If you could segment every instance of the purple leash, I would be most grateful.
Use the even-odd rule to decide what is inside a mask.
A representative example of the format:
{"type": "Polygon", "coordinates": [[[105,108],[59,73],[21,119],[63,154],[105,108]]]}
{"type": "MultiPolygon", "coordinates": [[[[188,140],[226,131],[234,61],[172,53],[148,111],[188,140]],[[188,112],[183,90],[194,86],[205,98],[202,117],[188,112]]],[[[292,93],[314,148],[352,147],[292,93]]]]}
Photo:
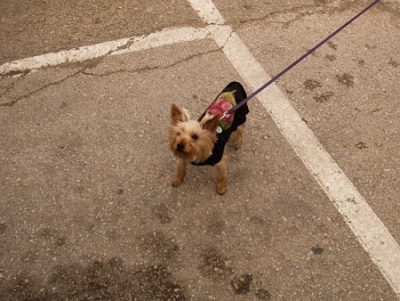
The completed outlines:
{"type": "Polygon", "coordinates": [[[272,78],[265,84],[251,94],[246,98],[240,102],[234,107],[224,113],[224,116],[231,114],[234,112],[270,85],[281,77],[290,70],[320,47],[350,24],[380,1],[381,0],[376,0],[344,24],[315,46],[279,73],[272,78]]]}

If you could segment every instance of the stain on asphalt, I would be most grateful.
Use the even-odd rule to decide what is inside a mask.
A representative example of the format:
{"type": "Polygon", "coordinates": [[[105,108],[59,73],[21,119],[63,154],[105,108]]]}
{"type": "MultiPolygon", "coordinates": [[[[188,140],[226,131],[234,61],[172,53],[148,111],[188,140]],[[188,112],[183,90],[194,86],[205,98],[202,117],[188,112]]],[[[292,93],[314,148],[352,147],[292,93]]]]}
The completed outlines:
{"type": "Polygon", "coordinates": [[[350,75],[352,74],[345,73],[341,75],[336,75],[336,78],[338,82],[348,87],[353,87],[354,85],[354,76],[350,75]]]}
{"type": "Polygon", "coordinates": [[[316,102],[320,103],[324,103],[329,101],[331,98],[335,96],[335,94],[333,92],[329,91],[314,96],[313,98],[316,102]]]}
{"type": "Polygon", "coordinates": [[[35,279],[23,273],[8,281],[3,281],[0,290],[0,299],[6,301],[24,301],[33,300],[37,301],[66,300],[147,300],[163,301],[165,300],[178,301],[183,301],[187,300],[185,287],[175,282],[167,266],[161,265],[148,266],[135,271],[129,269],[125,267],[122,260],[118,258],[113,258],[105,262],[96,261],[91,262],[88,266],[77,264],[56,266],[44,285],[39,279],[35,279]]]}
{"type": "Polygon", "coordinates": [[[105,235],[107,239],[109,239],[115,241],[121,238],[120,234],[117,232],[119,231],[113,230],[107,230],[105,235]]]}
{"type": "Polygon", "coordinates": [[[336,55],[326,55],[325,58],[330,61],[335,61],[336,59],[336,55]]]}
{"type": "Polygon", "coordinates": [[[311,250],[312,251],[314,255],[321,255],[324,251],[324,249],[323,248],[319,246],[314,246],[316,247],[312,247],[311,250]]]}
{"type": "Polygon", "coordinates": [[[255,294],[257,298],[257,299],[262,300],[272,300],[272,296],[268,290],[263,289],[259,289],[255,294]]]}
{"type": "Polygon", "coordinates": [[[209,278],[216,280],[221,280],[225,279],[230,276],[233,272],[229,265],[230,261],[216,250],[213,247],[202,252],[201,257],[202,261],[201,270],[202,274],[209,278]]]}
{"type": "Polygon", "coordinates": [[[163,232],[158,231],[156,232],[151,232],[139,239],[141,242],[139,246],[146,255],[157,261],[164,262],[170,259],[178,252],[179,248],[177,244],[175,243],[173,239],[166,237],[163,232]]]}
{"type": "Polygon", "coordinates": [[[162,224],[166,224],[171,222],[172,220],[170,216],[169,215],[168,208],[165,204],[161,203],[152,207],[152,209],[153,215],[154,215],[159,219],[162,224]]]}
{"type": "Polygon", "coordinates": [[[307,79],[304,83],[305,88],[309,90],[314,90],[318,88],[322,87],[322,84],[319,82],[315,80],[309,79],[307,79]]]}
{"type": "Polygon", "coordinates": [[[210,220],[207,225],[206,232],[208,234],[213,236],[217,236],[223,233],[225,226],[225,222],[217,215],[212,215],[210,218],[210,220]]]}
{"type": "Polygon", "coordinates": [[[21,258],[21,261],[25,263],[34,263],[38,261],[38,252],[37,252],[34,250],[31,250],[24,252],[21,258]]]}
{"type": "Polygon", "coordinates": [[[252,275],[247,274],[239,277],[236,276],[230,283],[233,290],[236,294],[248,294],[250,291],[250,285],[253,279],[252,275]]]}
{"type": "Polygon", "coordinates": [[[389,63],[390,65],[394,67],[398,67],[400,64],[392,58],[390,58],[389,63]]]}
{"type": "Polygon", "coordinates": [[[328,41],[327,43],[329,47],[335,50],[337,50],[338,46],[334,43],[332,41],[328,41]]]}
{"type": "Polygon", "coordinates": [[[51,229],[46,227],[40,230],[39,237],[41,237],[50,242],[54,245],[57,246],[62,246],[66,244],[66,238],[55,230],[51,229]]]}
{"type": "Polygon", "coordinates": [[[361,141],[359,142],[355,145],[358,149],[368,149],[368,147],[366,143],[361,141]]]}
{"type": "Polygon", "coordinates": [[[7,229],[7,227],[8,227],[6,223],[0,223],[0,235],[4,234],[7,229]]]}

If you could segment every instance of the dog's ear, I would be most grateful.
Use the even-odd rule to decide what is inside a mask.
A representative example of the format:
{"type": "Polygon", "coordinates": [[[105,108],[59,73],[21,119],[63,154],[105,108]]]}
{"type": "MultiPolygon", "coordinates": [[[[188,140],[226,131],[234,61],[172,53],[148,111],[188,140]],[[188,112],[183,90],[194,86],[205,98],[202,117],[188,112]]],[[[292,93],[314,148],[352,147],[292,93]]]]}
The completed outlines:
{"type": "Polygon", "coordinates": [[[203,129],[208,130],[212,132],[215,132],[217,128],[219,123],[220,117],[219,115],[206,115],[202,120],[200,123],[200,125],[203,129]]]}
{"type": "Polygon", "coordinates": [[[188,114],[185,110],[181,110],[177,105],[173,104],[172,103],[171,110],[171,124],[175,125],[179,122],[183,122],[188,121],[188,114]]]}

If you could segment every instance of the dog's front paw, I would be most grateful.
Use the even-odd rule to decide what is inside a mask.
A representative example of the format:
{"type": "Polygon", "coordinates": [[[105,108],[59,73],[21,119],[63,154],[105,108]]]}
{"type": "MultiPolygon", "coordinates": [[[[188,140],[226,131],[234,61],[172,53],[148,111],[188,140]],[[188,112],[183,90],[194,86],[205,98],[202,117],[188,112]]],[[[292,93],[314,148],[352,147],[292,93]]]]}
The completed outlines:
{"type": "Polygon", "coordinates": [[[172,181],[172,186],[176,187],[182,184],[183,180],[183,178],[181,178],[175,177],[172,181]]]}
{"type": "Polygon", "coordinates": [[[216,190],[219,195],[224,195],[227,191],[227,185],[225,184],[219,183],[218,185],[217,183],[217,188],[216,190]]]}

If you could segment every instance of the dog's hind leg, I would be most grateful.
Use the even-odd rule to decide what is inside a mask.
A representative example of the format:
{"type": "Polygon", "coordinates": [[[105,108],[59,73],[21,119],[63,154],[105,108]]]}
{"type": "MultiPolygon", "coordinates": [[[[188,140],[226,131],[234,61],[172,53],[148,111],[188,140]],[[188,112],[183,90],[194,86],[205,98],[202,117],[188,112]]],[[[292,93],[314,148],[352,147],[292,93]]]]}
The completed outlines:
{"type": "Polygon", "coordinates": [[[239,126],[238,126],[236,130],[232,134],[232,141],[233,145],[237,150],[241,148],[243,144],[243,140],[244,124],[243,124],[239,126]]]}
{"type": "Polygon", "coordinates": [[[216,170],[217,174],[217,185],[216,190],[218,194],[222,195],[226,193],[227,191],[227,186],[226,182],[227,176],[227,166],[226,162],[227,156],[225,155],[224,154],[220,162],[215,165],[216,170]]]}

